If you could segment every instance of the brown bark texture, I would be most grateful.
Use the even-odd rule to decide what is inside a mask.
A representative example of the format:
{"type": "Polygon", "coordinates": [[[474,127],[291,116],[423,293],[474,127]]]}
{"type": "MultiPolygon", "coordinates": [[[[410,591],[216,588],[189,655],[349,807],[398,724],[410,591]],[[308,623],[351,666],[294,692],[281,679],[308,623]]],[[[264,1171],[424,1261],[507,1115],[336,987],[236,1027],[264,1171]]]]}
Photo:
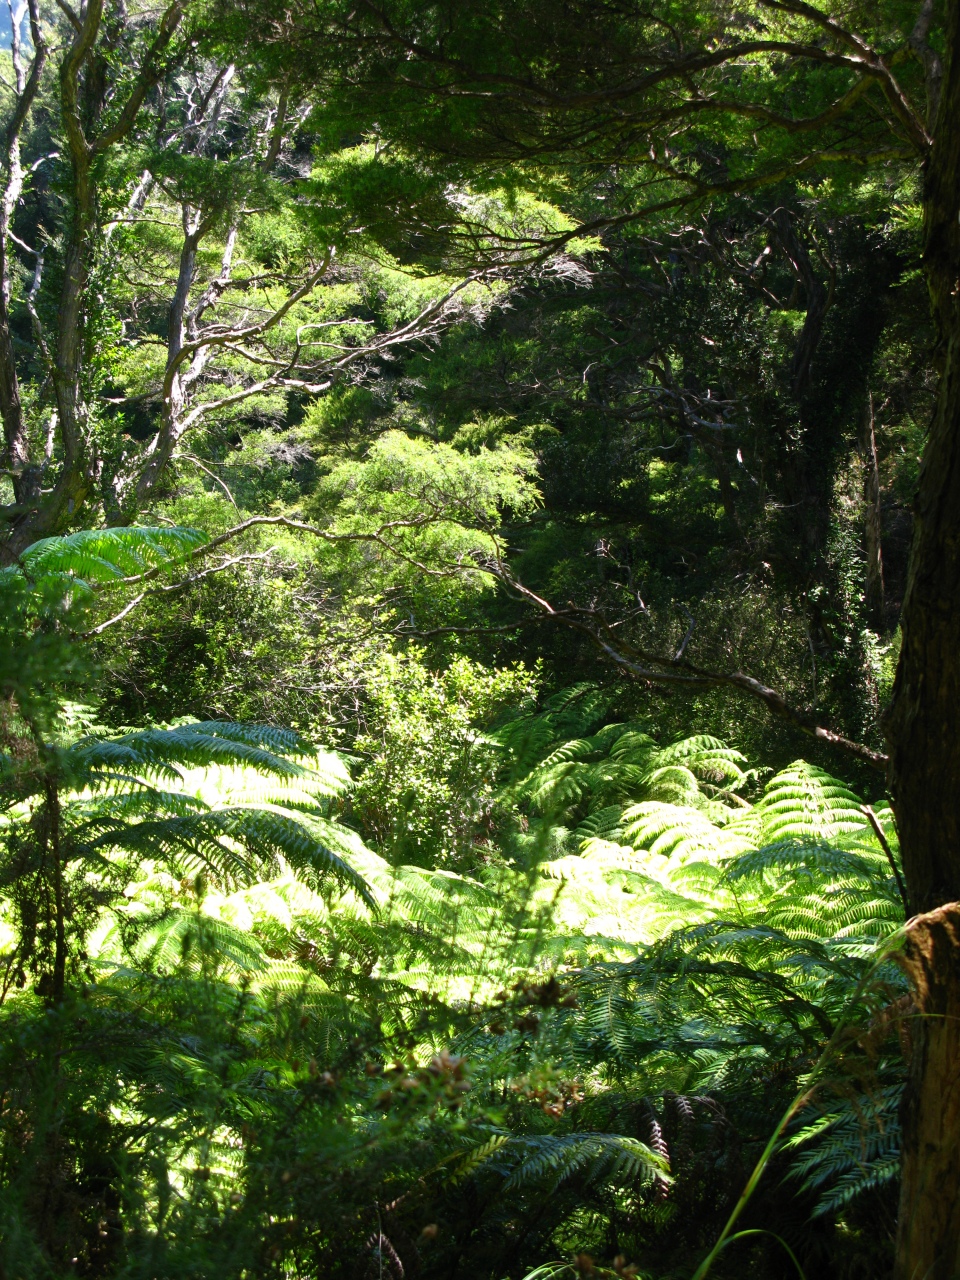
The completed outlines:
{"type": "MultiPolygon", "coordinates": [[[[891,748],[890,782],[900,830],[906,874],[915,911],[928,911],[960,897],[960,735],[957,731],[960,702],[960,295],[960,56],[954,56],[946,67],[936,138],[925,170],[925,264],[938,331],[940,375],[938,402],[925,449],[914,509],[914,536],[901,622],[902,644],[891,708],[884,725],[891,748]]],[[[960,6],[950,5],[950,46],[960,46],[960,6]]]]}
{"type": "Polygon", "coordinates": [[[923,461],[915,507],[915,531],[902,617],[902,647],[891,708],[884,725],[890,745],[890,788],[899,827],[904,871],[913,910],[926,913],[909,928],[905,962],[917,988],[910,1081],[903,1112],[902,1183],[895,1270],[895,1280],[958,1280],[960,1276],[960,904],[960,568],[960,181],[960,4],[946,5],[947,56],[933,143],[924,172],[925,239],[924,260],[938,333],[939,393],[923,461]]]}
{"type": "Polygon", "coordinates": [[[904,1142],[897,1280],[951,1280],[960,1275],[960,1111],[960,983],[957,978],[957,958],[960,953],[960,903],[951,903],[911,921],[902,960],[914,986],[914,1000],[921,1012],[911,1030],[910,1083],[903,1112],[904,1142]]]}

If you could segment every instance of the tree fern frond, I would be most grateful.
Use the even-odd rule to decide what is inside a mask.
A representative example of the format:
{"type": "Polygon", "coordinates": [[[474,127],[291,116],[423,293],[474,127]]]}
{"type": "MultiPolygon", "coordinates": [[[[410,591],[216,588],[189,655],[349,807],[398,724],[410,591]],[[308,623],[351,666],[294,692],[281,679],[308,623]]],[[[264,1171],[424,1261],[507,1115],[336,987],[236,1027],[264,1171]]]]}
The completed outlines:
{"type": "Polygon", "coordinates": [[[821,1192],[815,1211],[818,1216],[833,1212],[859,1195],[894,1178],[899,1173],[900,1107],[904,1085],[899,1079],[870,1094],[844,1100],[839,1108],[803,1127],[784,1144],[784,1150],[798,1153],[792,1158],[787,1177],[799,1182],[802,1190],[821,1192]]]}
{"type": "Polygon", "coordinates": [[[498,1153],[511,1140],[508,1133],[495,1134],[490,1138],[469,1150],[465,1154],[458,1156],[455,1164],[452,1168],[448,1180],[451,1185],[455,1185],[471,1175],[483,1164],[498,1153]]]}
{"type": "Polygon", "coordinates": [[[611,805],[592,812],[578,824],[573,833],[574,837],[579,840],[588,840],[594,838],[603,838],[610,840],[620,833],[622,809],[620,805],[611,805]]]}
{"type": "Polygon", "coordinates": [[[732,882],[757,876],[767,871],[778,873],[801,871],[809,878],[820,882],[828,878],[838,878],[869,883],[885,883],[889,874],[889,867],[882,855],[872,858],[863,854],[842,849],[821,839],[801,836],[788,836],[740,855],[730,862],[725,871],[726,880],[732,882]]]}
{"type": "Polygon", "coordinates": [[[228,722],[197,722],[166,729],[146,729],[128,733],[119,738],[84,738],[62,751],[63,768],[75,786],[95,785],[99,775],[121,772],[128,774],[140,773],[178,779],[182,776],[179,768],[205,768],[212,765],[239,766],[274,776],[308,778],[310,770],[298,760],[310,749],[297,734],[268,726],[232,724],[228,722]]]}
{"type": "Polygon", "coordinates": [[[45,538],[33,544],[21,554],[20,563],[29,576],[35,579],[57,575],[70,575],[98,582],[108,582],[137,575],[151,568],[184,559],[188,554],[208,541],[208,536],[200,530],[180,527],[157,527],[133,526],[95,530],[82,530],[68,535],[45,538]]]}
{"type": "Polygon", "coordinates": [[[326,807],[328,802],[343,795],[353,785],[345,760],[334,752],[312,751],[310,755],[295,754],[295,759],[304,771],[279,777],[269,773],[253,773],[245,767],[218,766],[206,768],[196,774],[186,773],[184,784],[186,789],[192,790],[211,805],[242,803],[246,805],[271,805],[317,813],[326,807]]]}
{"type": "Polygon", "coordinates": [[[744,781],[746,774],[742,767],[746,760],[742,753],[728,747],[720,740],[709,735],[694,735],[676,742],[658,751],[658,759],[664,766],[677,763],[684,765],[701,779],[720,785],[735,785],[744,781]]]}
{"type": "Polygon", "coordinates": [[[652,801],[632,806],[623,812],[623,828],[625,835],[639,846],[664,855],[725,857],[744,852],[751,847],[749,841],[733,829],[719,827],[699,811],[686,807],[652,801]]]}
{"type": "Polygon", "coordinates": [[[85,848],[93,853],[118,850],[166,863],[181,861],[185,866],[212,872],[219,881],[263,879],[281,870],[280,858],[313,883],[328,874],[354,891],[371,907],[376,904],[362,877],[341,857],[332,851],[302,819],[279,811],[260,808],[233,807],[144,820],[131,824],[123,818],[106,813],[88,823],[85,848]]]}
{"type": "Polygon", "coordinates": [[[118,780],[118,789],[104,789],[87,798],[72,799],[64,809],[65,822],[69,828],[81,834],[86,828],[94,828],[100,820],[111,819],[129,822],[146,816],[177,815],[206,811],[209,807],[203,800],[184,792],[163,790],[133,779],[118,780]]]}
{"type": "Polygon", "coordinates": [[[786,837],[806,837],[825,840],[831,840],[845,833],[858,831],[868,826],[859,798],[846,785],[817,767],[797,760],[787,769],[776,775],[766,786],[764,796],[755,807],[763,819],[763,843],[773,843],[786,837]]]}
{"type": "Polygon", "coordinates": [[[542,1135],[513,1139],[507,1150],[516,1150],[522,1157],[519,1165],[506,1181],[506,1190],[514,1190],[534,1186],[552,1190],[574,1176],[581,1176],[587,1184],[608,1183],[623,1185],[638,1182],[650,1182],[655,1177],[670,1179],[667,1162],[639,1140],[621,1135],[602,1133],[575,1133],[564,1135],[542,1135]]]}
{"type": "Polygon", "coordinates": [[[261,972],[267,968],[267,959],[262,948],[255,938],[221,919],[195,911],[175,909],[168,912],[153,925],[140,933],[135,951],[145,964],[168,972],[194,958],[194,964],[200,964],[202,955],[215,956],[218,963],[224,963],[236,973],[261,972]]]}

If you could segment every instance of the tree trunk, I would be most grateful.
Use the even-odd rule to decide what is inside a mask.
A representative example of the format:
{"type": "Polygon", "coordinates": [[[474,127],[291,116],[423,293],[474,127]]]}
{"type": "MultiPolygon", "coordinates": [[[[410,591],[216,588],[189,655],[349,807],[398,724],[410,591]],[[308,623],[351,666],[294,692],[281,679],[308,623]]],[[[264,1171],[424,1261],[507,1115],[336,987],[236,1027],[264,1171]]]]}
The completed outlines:
{"type": "Polygon", "coordinates": [[[953,1280],[960,1275],[960,1034],[960,987],[957,970],[960,947],[960,903],[953,903],[914,919],[909,928],[903,963],[913,983],[916,1002],[923,1015],[914,1030],[909,1086],[903,1110],[904,1156],[903,1160],[897,1280],[953,1280]]]}
{"type": "Polygon", "coordinates": [[[886,631],[882,550],[882,536],[879,471],[876,445],[874,405],[871,393],[868,404],[868,413],[865,421],[863,441],[863,454],[866,471],[864,489],[865,510],[864,515],[864,533],[866,562],[865,583],[865,604],[868,623],[875,632],[882,635],[886,631]]]}
{"type": "Polygon", "coordinates": [[[65,984],[67,949],[66,944],[66,907],[64,893],[62,852],[60,839],[61,831],[61,816],[59,794],[55,778],[49,775],[44,785],[49,826],[48,849],[51,859],[51,877],[54,893],[54,910],[55,948],[51,992],[51,1003],[56,1006],[62,1003],[65,995],[65,984]]]}
{"type": "Polygon", "coordinates": [[[832,303],[834,290],[832,277],[828,287],[815,273],[808,251],[797,235],[790,213],[782,207],[774,216],[773,223],[782,248],[805,295],[806,309],[804,323],[797,341],[791,366],[791,384],[794,397],[800,401],[809,390],[813,360],[822,335],[825,317],[832,303]]]}
{"type": "Polygon", "coordinates": [[[913,910],[928,914],[911,927],[905,962],[915,981],[918,1016],[914,1021],[911,1078],[903,1114],[902,1183],[895,1280],[956,1280],[960,1275],[960,907],[955,905],[960,897],[960,298],[960,4],[946,5],[947,60],[933,144],[924,175],[925,238],[924,259],[938,333],[938,363],[941,371],[937,405],[925,451],[915,506],[915,530],[902,617],[902,648],[886,730],[890,746],[890,787],[899,828],[904,869],[913,910]]]}

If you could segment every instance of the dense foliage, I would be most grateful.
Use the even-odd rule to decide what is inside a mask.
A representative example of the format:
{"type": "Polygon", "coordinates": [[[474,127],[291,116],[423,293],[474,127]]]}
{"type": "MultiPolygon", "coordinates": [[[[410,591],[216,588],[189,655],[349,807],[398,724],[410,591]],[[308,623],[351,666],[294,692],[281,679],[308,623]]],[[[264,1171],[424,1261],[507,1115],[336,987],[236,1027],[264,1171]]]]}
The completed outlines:
{"type": "MultiPolygon", "coordinates": [[[[891,1274],[901,1129],[915,1008],[898,956],[910,910],[895,820],[876,767],[899,648],[914,486],[936,384],[920,259],[920,194],[907,115],[802,3],[493,3],[276,6],[270,1],[44,8],[31,0],[10,8],[0,211],[0,409],[5,431],[0,540],[0,1277],[513,1280],[536,1277],[881,1277],[891,1274]]],[[[842,7],[895,63],[907,106],[922,97],[928,45],[911,3],[842,7]]]]}

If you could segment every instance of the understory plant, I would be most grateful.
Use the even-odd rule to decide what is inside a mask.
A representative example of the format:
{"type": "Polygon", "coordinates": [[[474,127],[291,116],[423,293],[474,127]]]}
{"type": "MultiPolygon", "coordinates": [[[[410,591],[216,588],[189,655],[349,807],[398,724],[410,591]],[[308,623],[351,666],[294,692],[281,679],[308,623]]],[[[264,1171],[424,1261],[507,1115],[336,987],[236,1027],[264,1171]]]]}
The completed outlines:
{"type": "MultiPolygon", "coordinates": [[[[519,692],[522,672],[482,682],[467,662],[432,687],[474,761],[483,758],[488,855],[461,869],[403,861],[401,844],[372,849],[348,823],[354,771],[362,767],[278,727],[195,720],[125,731],[105,729],[76,697],[91,679],[78,637],[96,585],[171,565],[198,543],[191,531],[130,529],[50,540],[4,574],[0,664],[5,700],[0,882],[3,911],[0,1061],[0,1270],[11,1277],[406,1276],[521,1277],[553,1257],[562,1270],[688,1278],[714,1242],[782,1112],[802,1095],[739,1225],[747,1231],[713,1265],[715,1275],[781,1275],[784,1242],[808,1275],[844,1274],[845,1260],[882,1259],[896,1159],[907,1006],[905,981],[885,955],[903,920],[895,833],[888,809],[869,810],[847,785],[800,760],[762,785],[741,755],[703,734],[664,744],[648,724],[612,721],[608,695],[581,685],[481,731],[475,721],[519,692]]],[[[453,768],[443,782],[468,814],[474,792],[453,768]]],[[[384,718],[404,743],[398,712],[384,718]]]]}

